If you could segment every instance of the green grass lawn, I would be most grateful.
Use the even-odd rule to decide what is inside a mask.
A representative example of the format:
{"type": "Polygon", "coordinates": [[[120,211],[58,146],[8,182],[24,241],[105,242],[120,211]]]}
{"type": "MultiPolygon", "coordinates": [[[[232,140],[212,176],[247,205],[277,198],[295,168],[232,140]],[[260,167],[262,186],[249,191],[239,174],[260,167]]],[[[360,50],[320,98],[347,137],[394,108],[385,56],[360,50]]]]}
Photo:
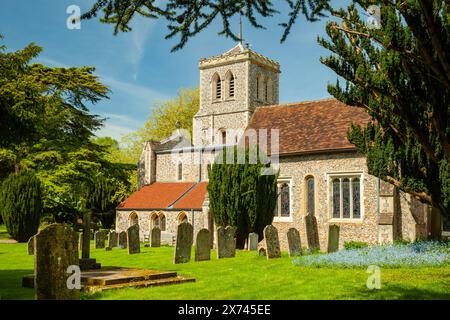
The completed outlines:
{"type": "MultiPolygon", "coordinates": [[[[227,299],[450,299],[450,267],[385,269],[381,269],[381,290],[370,290],[366,288],[367,274],[365,269],[344,269],[300,267],[294,265],[285,252],[281,258],[267,261],[265,257],[259,257],[255,252],[237,251],[236,258],[216,260],[214,251],[212,261],[192,262],[176,265],[172,263],[173,247],[149,248],[141,247],[141,254],[128,256],[127,250],[115,249],[110,252],[93,248],[90,255],[105,266],[114,266],[133,267],[172,271],[177,271],[179,275],[194,277],[197,282],[169,286],[137,289],[133,288],[116,290],[82,296],[83,299],[227,299]]],[[[34,289],[21,288],[21,276],[33,273],[33,256],[27,256],[27,244],[0,244],[0,295],[2,299],[33,299],[34,289]]]]}

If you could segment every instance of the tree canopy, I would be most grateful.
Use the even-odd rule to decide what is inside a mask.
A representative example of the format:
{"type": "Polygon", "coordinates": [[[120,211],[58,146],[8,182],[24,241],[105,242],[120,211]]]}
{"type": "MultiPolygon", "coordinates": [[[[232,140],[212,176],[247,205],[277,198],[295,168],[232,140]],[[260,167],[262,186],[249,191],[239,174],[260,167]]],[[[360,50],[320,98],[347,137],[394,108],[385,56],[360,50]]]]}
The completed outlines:
{"type": "MultiPolygon", "coordinates": [[[[221,19],[223,28],[220,34],[239,41],[239,36],[232,30],[230,20],[233,16],[238,15],[245,17],[253,27],[264,29],[263,25],[258,21],[259,17],[267,18],[279,13],[273,0],[233,0],[221,1],[217,0],[203,1],[189,1],[169,0],[162,2],[155,0],[97,0],[90,10],[83,15],[81,19],[89,19],[95,17],[100,13],[102,17],[100,22],[114,24],[114,34],[131,31],[130,23],[137,15],[152,19],[165,18],[168,22],[168,32],[166,39],[176,36],[180,37],[179,43],[173,47],[172,52],[182,48],[189,39],[208,27],[216,19],[221,19]]],[[[289,18],[287,22],[279,24],[284,28],[282,42],[286,39],[299,14],[303,14],[308,21],[314,21],[319,17],[323,17],[324,10],[330,8],[329,0],[284,0],[283,2],[289,6],[289,18]]]]}
{"type": "Polygon", "coordinates": [[[44,213],[52,216],[57,222],[72,221],[84,210],[83,187],[89,181],[100,175],[105,176],[112,181],[116,181],[129,185],[127,171],[134,169],[128,165],[110,162],[107,158],[107,148],[93,141],[94,134],[103,124],[103,119],[90,113],[88,107],[107,97],[108,91],[107,87],[100,83],[93,73],[95,69],[91,67],[69,68],[54,68],[31,62],[42,51],[41,47],[31,44],[16,52],[6,52],[6,47],[2,46],[0,53],[0,135],[0,179],[6,178],[10,173],[33,169],[43,184],[43,195],[44,213]]]}

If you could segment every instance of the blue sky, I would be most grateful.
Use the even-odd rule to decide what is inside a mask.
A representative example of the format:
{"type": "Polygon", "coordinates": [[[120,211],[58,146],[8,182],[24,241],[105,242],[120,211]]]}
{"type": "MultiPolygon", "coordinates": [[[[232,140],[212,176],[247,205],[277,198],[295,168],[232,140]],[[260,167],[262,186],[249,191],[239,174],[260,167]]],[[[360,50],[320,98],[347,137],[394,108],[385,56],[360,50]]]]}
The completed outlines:
{"type": "MultiPolygon", "coordinates": [[[[96,66],[96,73],[112,92],[109,100],[105,100],[91,107],[92,112],[108,118],[105,127],[96,134],[102,136],[111,136],[118,139],[142,126],[148,117],[154,101],[174,97],[180,87],[198,87],[199,79],[198,62],[200,58],[219,54],[226,51],[235,45],[233,40],[217,35],[220,30],[220,20],[188,42],[184,49],[171,54],[170,49],[177,43],[177,39],[165,40],[163,36],[167,35],[166,21],[140,18],[133,22],[133,32],[113,36],[113,26],[102,24],[97,20],[82,21],[81,30],[70,30],[65,26],[69,16],[66,12],[69,5],[78,5],[84,13],[95,0],[1,0],[0,9],[0,33],[4,35],[3,43],[7,45],[8,51],[19,50],[32,41],[45,48],[37,61],[53,66],[96,66]]],[[[249,42],[254,50],[280,62],[282,71],[280,79],[280,103],[291,102],[329,97],[326,87],[329,82],[335,83],[337,76],[319,62],[319,57],[328,55],[327,51],[319,46],[316,41],[317,35],[325,35],[325,21],[309,23],[300,19],[285,43],[280,44],[282,29],[277,24],[286,20],[288,15],[282,14],[268,20],[261,20],[267,29],[259,30],[252,28],[244,20],[244,38],[249,42]]],[[[239,29],[238,19],[235,19],[236,30],[239,29]]]]}

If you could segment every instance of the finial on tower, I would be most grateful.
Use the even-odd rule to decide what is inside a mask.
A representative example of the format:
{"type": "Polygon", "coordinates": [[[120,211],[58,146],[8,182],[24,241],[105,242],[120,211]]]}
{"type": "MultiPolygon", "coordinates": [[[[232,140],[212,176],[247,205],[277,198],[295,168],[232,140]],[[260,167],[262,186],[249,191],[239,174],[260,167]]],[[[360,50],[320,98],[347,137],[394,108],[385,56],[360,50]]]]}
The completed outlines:
{"type": "Polygon", "coordinates": [[[242,46],[243,44],[243,28],[242,19],[242,15],[240,15],[240,31],[239,42],[242,46]]]}

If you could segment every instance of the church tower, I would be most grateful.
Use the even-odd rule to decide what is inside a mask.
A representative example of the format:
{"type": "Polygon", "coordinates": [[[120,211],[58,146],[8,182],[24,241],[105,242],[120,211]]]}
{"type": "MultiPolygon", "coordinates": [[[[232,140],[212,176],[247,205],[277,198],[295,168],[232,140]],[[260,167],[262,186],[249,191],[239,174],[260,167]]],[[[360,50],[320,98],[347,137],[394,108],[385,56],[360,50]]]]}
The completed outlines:
{"type": "Polygon", "coordinates": [[[235,47],[219,56],[201,59],[199,63],[200,75],[200,108],[193,120],[193,144],[198,147],[225,144],[235,144],[239,138],[239,131],[242,132],[247,126],[256,106],[279,104],[279,81],[280,67],[279,63],[244,47],[240,41],[235,47]]]}

